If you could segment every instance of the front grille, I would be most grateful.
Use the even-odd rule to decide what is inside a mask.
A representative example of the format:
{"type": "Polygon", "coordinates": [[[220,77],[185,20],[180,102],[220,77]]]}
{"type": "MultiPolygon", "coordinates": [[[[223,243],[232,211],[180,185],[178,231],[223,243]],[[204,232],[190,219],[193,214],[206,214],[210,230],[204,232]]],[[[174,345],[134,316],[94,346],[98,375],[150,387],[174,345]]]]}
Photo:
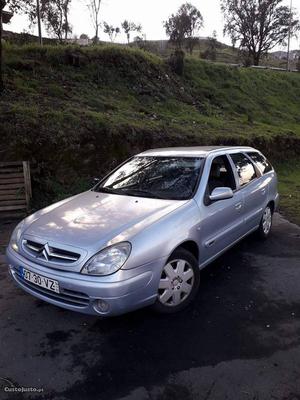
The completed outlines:
{"type": "Polygon", "coordinates": [[[79,260],[80,254],[63,249],[55,247],[48,245],[48,243],[44,244],[36,241],[26,239],[22,241],[24,251],[31,256],[40,259],[47,261],[60,263],[65,264],[73,263],[79,260]]]}
{"type": "Polygon", "coordinates": [[[62,293],[56,293],[43,288],[36,285],[23,279],[21,275],[19,270],[15,268],[13,275],[14,279],[22,286],[26,287],[39,294],[50,299],[58,301],[64,304],[83,308],[88,306],[90,301],[89,296],[83,293],[71,290],[65,289],[60,289],[62,293]]]}

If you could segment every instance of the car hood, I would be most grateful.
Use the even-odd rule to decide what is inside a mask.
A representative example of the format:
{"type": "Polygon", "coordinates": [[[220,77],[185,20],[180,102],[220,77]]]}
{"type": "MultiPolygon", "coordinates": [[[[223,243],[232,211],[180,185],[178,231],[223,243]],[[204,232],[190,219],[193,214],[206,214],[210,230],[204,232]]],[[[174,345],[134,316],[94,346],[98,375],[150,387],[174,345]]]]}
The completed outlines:
{"type": "Polygon", "coordinates": [[[143,229],[187,202],[188,201],[182,201],[142,198],[138,197],[99,193],[91,191],[86,192],[50,207],[37,213],[37,217],[32,216],[31,221],[24,234],[42,238],[50,241],[83,248],[87,249],[92,248],[100,248],[104,245],[108,245],[115,241],[128,240],[143,229]]]}

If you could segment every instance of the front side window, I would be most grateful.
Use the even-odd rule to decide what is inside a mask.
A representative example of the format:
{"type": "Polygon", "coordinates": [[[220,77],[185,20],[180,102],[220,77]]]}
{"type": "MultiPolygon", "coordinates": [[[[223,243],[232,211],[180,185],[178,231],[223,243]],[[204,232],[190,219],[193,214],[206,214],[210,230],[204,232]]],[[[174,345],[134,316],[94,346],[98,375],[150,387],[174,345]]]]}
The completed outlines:
{"type": "Polygon", "coordinates": [[[228,160],[226,156],[218,156],[212,161],[211,168],[208,181],[208,191],[209,195],[212,194],[213,190],[219,187],[229,187],[234,191],[236,188],[235,180],[232,169],[228,160]]]}
{"type": "Polygon", "coordinates": [[[230,154],[231,159],[232,159],[237,171],[239,179],[240,187],[244,186],[253,180],[257,177],[255,169],[252,163],[251,162],[244,154],[240,153],[235,153],[237,154],[230,154]]]}
{"type": "Polygon", "coordinates": [[[253,161],[260,171],[264,174],[272,170],[272,166],[268,160],[261,154],[257,152],[248,152],[247,154],[253,161]]]}
{"type": "Polygon", "coordinates": [[[194,157],[171,157],[137,156],[130,160],[115,171],[95,188],[96,191],[124,195],[142,197],[183,200],[191,198],[196,188],[199,179],[201,167],[203,159],[194,157]]]}

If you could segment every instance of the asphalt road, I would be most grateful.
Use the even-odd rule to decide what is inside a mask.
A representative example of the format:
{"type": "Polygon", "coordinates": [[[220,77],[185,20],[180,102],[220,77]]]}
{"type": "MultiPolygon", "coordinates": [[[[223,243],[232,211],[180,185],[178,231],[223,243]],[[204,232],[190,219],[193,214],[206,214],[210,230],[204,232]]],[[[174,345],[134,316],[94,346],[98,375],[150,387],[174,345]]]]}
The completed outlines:
{"type": "MultiPolygon", "coordinates": [[[[259,242],[253,237],[249,237],[203,271],[200,291],[195,303],[191,308],[180,314],[172,316],[155,315],[148,309],[111,319],[103,319],[86,316],[60,309],[35,299],[15,287],[8,276],[5,264],[0,267],[0,382],[0,399],[26,398],[60,400],[70,399],[79,400],[91,399],[96,400],[125,399],[148,400],[225,400],[263,400],[300,400],[300,228],[276,216],[272,236],[266,243],[259,242]],[[4,385],[20,387],[34,387],[44,391],[36,394],[16,395],[4,391],[4,385]]],[[[3,243],[11,226],[0,227],[0,237],[3,243]]]]}

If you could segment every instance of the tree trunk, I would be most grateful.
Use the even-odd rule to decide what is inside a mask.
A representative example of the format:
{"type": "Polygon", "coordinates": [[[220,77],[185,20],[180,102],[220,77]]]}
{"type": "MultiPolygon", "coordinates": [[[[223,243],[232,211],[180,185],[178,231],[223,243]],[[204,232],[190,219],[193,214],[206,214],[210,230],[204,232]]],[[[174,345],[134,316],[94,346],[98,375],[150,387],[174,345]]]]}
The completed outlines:
{"type": "Polygon", "coordinates": [[[4,89],[3,74],[3,57],[2,40],[3,27],[2,20],[2,12],[5,4],[3,4],[0,0],[0,94],[2,93],[4,89]]]}
{"type": "Polygon", "coordinates": [[[99,40],[99,25],[97,19],[96,21],[96,30],[95,39],[95,43],[98,44],[99,40]]]}
{"type": "Polygon", "coordinates": [[[254,66],[259,66],[260,60],[260,54],[258,53],[254,53],[253,56],[253,62],[254,66]]]}
{"type": "Polygon", "coordinates": [[[64,10],[65,24],[65,39],[67,42],[68,36],[69,25],[68,18],[68,6],[66,2],[65,4],[64,10]]]}
{"type": "Polygon", "coordinates": [[[41,23],[40,8],[40,2],[41,1],[37,0],[37,14],[38,28],[39,44],[41,45],[43,44],[42,37],[41,23]]]}

